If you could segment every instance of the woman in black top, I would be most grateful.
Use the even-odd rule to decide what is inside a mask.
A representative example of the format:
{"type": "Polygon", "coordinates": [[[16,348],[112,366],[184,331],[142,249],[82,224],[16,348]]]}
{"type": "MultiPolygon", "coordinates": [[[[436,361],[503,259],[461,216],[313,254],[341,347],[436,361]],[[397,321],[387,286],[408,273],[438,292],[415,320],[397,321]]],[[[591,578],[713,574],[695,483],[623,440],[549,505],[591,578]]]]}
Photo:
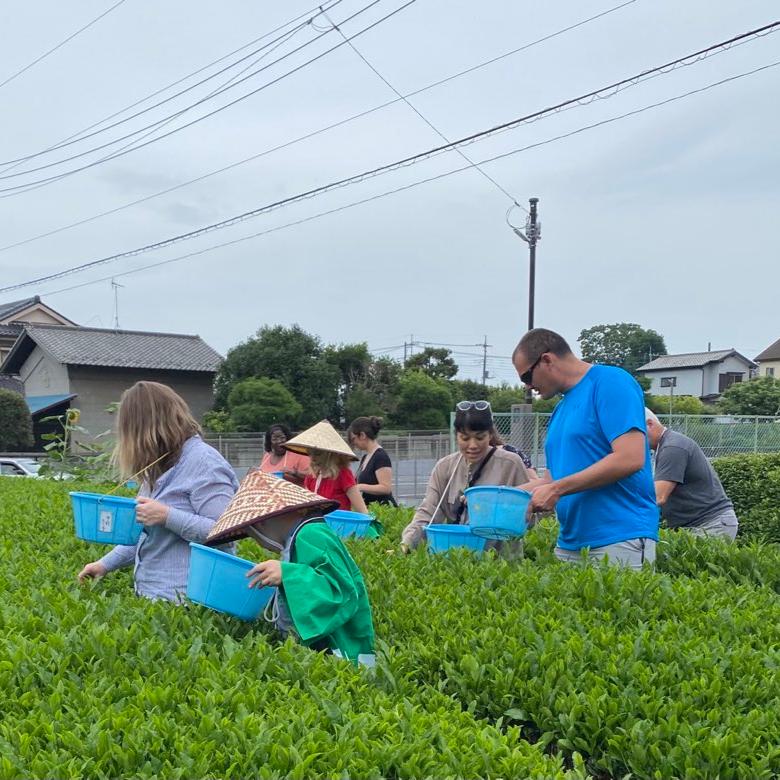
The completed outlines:
{"type": "Polygon", "coordinates": [[[392,465],[389,456],[376,440],[383,423],[382,417],[357,417],[348,428],[348,440],[351,446],[365,452],[360,461],[356,478],[358,488],[361,492],[366,504],[377,503],[397,505],[392,493],[392,465]]]}

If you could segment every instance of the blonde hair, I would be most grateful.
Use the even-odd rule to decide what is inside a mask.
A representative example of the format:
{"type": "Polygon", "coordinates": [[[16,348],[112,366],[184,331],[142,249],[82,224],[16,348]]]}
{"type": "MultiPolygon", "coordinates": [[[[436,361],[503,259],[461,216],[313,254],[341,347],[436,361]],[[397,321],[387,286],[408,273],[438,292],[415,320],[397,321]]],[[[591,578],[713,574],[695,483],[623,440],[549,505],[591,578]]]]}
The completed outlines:
{"type": "Polygon", "coordinates": [[[120,402],[117,421],[117,440],[112,460],[125,479],[146,468],[142,478],[152,490],[160,476],[178,461],[184,443],[193,436],[201,433],[201,429],[184,400],[173,390],[164,384],[148,381],[139,381],[123,393],[120,402]],[[150,466],[155,460],[162,459],[150,466]]]}
{"type": "Polygon", "coordinates": [[[314,476],[321,476],[328,479],[335,479],[343,468],[348,467],[351,461],[348,456],[323,450],[311,448],[310,451],[310,462],[311,470],[314,476]]]}

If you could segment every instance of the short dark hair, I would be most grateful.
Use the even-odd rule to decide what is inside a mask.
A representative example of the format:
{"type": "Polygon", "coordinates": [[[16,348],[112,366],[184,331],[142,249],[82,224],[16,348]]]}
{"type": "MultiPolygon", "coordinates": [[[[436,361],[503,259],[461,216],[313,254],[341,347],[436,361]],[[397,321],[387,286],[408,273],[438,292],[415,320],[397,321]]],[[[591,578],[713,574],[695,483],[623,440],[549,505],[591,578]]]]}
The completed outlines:
{"type": "Polygon", "coordinates": [[[383,425],[383,418],[376,416],[362,416],[355,419],[348,428],[348,436],[356,436],[364,432],[368,438],[375,441],[383,425]]]}
{"type": "Polygon", "coordinates": [[[478,432],[490,431],[493,427],[493,417],[490,409],[479,410],[472,408],[465,411],[460,410],[456,410],[454,425],[455,430],[462,433],[467,431],[478,432]]]}
{"type": "Polygon", "coordinates": [[[535,328],[528,331],[521,339],[514,351],[512,356],[513,362],[517,357],[518,353],[522,352],[529,360],[535,360],[545,353],[552,353],[559,357],[563,357],[572,353],[571,348],[563,337],[551,330],[543,328],[535,328]]]}
{"type": "Polygon", "coordinates": [[[264,448],[265,452],[271,452],[272,447],[271,444],[271,436],[276,431],[282,432],[288,440],[292,438],[292,433],[290,429],[287,425],[280,423],[270,425],[265,433],[264,442],[264,448]]]}

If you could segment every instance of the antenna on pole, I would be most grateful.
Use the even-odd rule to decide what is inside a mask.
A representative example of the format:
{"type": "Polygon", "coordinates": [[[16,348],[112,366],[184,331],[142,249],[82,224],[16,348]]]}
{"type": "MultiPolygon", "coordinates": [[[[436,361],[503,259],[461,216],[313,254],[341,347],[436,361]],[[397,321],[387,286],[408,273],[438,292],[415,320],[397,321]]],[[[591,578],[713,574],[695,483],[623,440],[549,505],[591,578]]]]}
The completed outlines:
{"type": "Polygon", "coordinates": [[[125,286],[118,283],[112,277],[111,284],[114,290],[114,329],[118,330],[120,326],[119,325],[118,300],[118,289],[125,286]]]}

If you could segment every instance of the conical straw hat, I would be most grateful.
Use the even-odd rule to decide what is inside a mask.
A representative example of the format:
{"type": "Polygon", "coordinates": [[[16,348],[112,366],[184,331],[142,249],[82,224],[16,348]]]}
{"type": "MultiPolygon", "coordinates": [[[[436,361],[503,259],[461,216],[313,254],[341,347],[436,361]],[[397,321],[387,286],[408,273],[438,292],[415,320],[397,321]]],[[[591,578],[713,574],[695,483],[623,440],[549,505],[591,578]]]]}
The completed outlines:
{"type": "Polygon", "coordinates": [[[346,456],[353,460],[359,460],[348,445],[328,420],[323,420],[284,443],[285,448],[294,452],[309,455],[311,449],[316,449],[346,456]]]}
{"type": "Polygon", "coordinates": [[[232,500],[209,534],[206,540],[207,545],[220,544],[242,538],[249,535],[248,527],[261,523],[269,518],[281,516],[297,510],[316,510],[325,514],[338,508],[338,502],[318,495],[310,491],[267,473],[255,471],[246,476],[232,500]]]}

